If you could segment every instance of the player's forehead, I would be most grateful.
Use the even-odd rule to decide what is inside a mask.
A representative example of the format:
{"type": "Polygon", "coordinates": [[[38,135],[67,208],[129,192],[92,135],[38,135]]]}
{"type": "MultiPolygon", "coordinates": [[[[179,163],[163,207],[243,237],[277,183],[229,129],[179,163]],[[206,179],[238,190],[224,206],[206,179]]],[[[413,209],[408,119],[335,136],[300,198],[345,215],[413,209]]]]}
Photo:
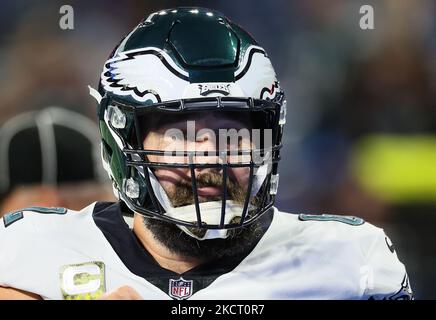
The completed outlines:
{"type": "Polygon", "coordinates": [[[189,124],[195,123],[202,127],[207,127],[213,129],[221,128],[250,127],[251,123],[250,117],[246,112],[224,111],[199,111],[197,112],[185,112],[163,113],[158,113],[150,116],[145,119],[146,124],[149,128],[156,129],[185,126],[189,124]]]}

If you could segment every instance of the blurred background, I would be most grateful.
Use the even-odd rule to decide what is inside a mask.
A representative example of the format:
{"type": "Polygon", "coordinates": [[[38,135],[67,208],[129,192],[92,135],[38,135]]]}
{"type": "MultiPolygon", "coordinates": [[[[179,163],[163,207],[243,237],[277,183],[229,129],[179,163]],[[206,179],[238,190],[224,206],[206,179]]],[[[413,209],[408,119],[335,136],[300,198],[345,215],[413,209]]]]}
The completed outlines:
{"type": "MultiPolygon", "coordinates": [[[[398,250],[400,259],[406,266],[417,299],[436,299],[436,293],[436,186],[436,2],[429,0],[388,0],[384,1],[316,0],[291,1],[287,0],[159,1],[144,0],[126,1],[72,1],[60,4],[54,1],[18,0],[2,0],[0,4],[0,126],[10,128],[13,118],[23,113],[38,112],[33,118],[42,120],[41,112],[54,105],[79,114],[96,124],[95,100],[88,95],[87,84],[96,87],[103,64],[114,46],[145,16],[154,11],[170,7],[198,5],[221,11],[248,30],[268,52],[287,95],[288,113],[280,174],[281,182],[277,204],[279,209],[295,213],[304,213],[356,215],[385,229],[398,250]],[[375,30],[361,30],[359,7],[372,4],[375,12],[375,30]],[[68,4],[74,8],[74,30],[62,30],[59,26],[61,4],[68,4]]],[[[30,193],[55,196],[46,202],[78,208],[91,201],[111,199],[107,184],[97,173],[100,162],[91,156],[92,148],[88,148],[86,159],[95,170],[77,180],[59,173],[75,169],[84,156],[62,166],[63,159],[73,157],[59,141],[57,133],[54,142],[58,150],[56,173],[40,172],[37,179],[22,174],[17,181],[26,188],[37,180],[42,182],[36,189],[30,189],[30,193]],[[99,194],[77,190],[104,190],[99,194]]],[[[37,157],[27,149],[25,139],[21,139],[23,151],[11,151],[11,138],[31,125],[21,125],[20,130],[2,130],[7,137],[0,147],[0,158],[15,165],[15,172],[24,173],[35,160],[44,163],[42,147],[37,150],[37,157]]],[[[3,161],[0,180],[7,183],[1,192],[3,209],[17,190],[3,161]]],[[[29,190],[19,189],[20,197],[30,202],[29,190]]],[[[44,144],[39,141],[28,145],[44,144]]]]}

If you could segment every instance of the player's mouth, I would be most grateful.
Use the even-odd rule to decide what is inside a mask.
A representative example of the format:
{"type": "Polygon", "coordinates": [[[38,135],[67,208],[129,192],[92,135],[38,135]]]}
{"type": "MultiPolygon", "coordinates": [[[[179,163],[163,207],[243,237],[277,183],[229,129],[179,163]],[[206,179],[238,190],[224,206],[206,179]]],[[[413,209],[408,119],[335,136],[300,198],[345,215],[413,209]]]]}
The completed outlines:
{"type": "Polygon", "coordinates": [[[208,187],[199,187],[197,190],[197,192],[198,196],[205,197],[217,196],[221,196],[222,194],[222,189],[217,187],[216,187],[206,186],[208,187]]]}

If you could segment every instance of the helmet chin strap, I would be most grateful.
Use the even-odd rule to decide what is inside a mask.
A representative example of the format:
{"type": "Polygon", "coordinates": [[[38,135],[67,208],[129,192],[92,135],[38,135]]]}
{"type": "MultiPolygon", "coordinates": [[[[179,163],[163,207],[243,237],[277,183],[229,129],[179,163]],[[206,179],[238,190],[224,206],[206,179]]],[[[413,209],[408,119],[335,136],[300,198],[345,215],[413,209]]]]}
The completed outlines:
{"type": "MultiPolygon", "coordinates": [[[[222,202],[220,201],[211,201],[209,202],[203,202],[198,205],[201,213],[201,217],[202,221],[208,224],[220,225],[222,202]]],[[[195,228],[182,226],[178,225],[178,227],[190,236],[199,240],[215,239],[218,238],[225,239],[228,235],[228,229],[207,229],[199,235],[199,232],[195,232],[195,228]]],[[[195,205],[189,205],[169,209],[166,214],[171,217],[188,221],[197,221],[195,205]]],[[[242,216],[243,206],[237,204],[232,201],[226,201],[224,223],[229,224],[234,218],[242,216]]]]}

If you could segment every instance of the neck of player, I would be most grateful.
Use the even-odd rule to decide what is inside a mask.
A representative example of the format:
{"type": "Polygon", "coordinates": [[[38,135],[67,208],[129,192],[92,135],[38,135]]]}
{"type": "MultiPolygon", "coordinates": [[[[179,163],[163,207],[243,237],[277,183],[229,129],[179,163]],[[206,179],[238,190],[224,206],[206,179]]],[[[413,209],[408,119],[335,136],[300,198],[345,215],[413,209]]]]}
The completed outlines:
{"type": "Polygon", "coordinates": [[[199,265],[204,262],[199,259],[191,258],[187,257],[171,252],[169,249],[156,239],[150,230],[146,228],[143,222],[143,218],[139,215],[135,213],[134,221],[133,230],[143,246],[159,265],[164,268],[170,270],[179,274],[181,274],[199,265]]]}

